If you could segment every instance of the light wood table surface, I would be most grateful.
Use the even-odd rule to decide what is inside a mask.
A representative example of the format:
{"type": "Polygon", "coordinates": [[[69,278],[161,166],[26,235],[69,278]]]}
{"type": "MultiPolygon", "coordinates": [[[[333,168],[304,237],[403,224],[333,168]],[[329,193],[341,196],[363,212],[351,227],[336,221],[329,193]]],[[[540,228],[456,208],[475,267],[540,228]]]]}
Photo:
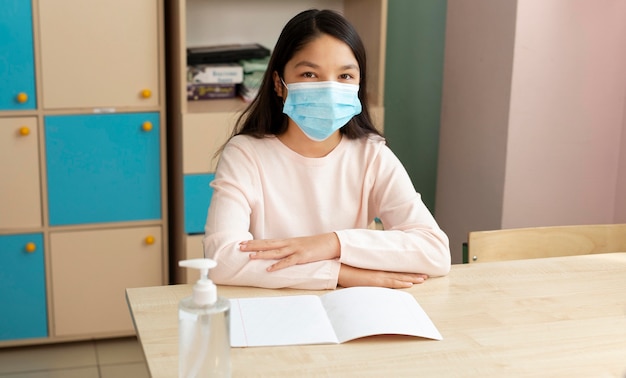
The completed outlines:
{"type": "MultiPolygon", "coordinates": [[[[414,295],[444,337],[442,341],[403,336],[375,336],[351,341],[343,344],[278,347],[232,348],[233,377],[259,376],[406,377],[544,376],[552,377],[626,377],[626,253],[605,254],[472,264],[454,265],[449,276],[429,279],[425,283],[406,290],[414,295]]],[[[127,299],[137,332],[151,373],[153,377],[176,377],[178,369],[178,331],[177,308],[180,299],[191,294],[191,285],[168,286],[127,289],[127,299]]],[[[312,292],[297,290],[275,290],[220,286],[217,293],[227,298],[302,294],[312,292]]]]}

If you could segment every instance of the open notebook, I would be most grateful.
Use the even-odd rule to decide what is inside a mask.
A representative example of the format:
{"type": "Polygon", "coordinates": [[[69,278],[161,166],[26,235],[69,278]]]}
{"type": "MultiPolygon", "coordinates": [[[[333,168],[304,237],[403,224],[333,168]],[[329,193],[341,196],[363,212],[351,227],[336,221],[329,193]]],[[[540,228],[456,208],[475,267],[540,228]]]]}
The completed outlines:
{"type": "Polygon", "coordinates": [[[231,304],[230,335],[232,347],[270,346],[341,343],[362,337],[383,334],[399,334],[441,340],[442,336],[412,295],[400,290],[372,287],[354,287],[334,291],[323,295],[302,295],[230,299],[231,304]]]}

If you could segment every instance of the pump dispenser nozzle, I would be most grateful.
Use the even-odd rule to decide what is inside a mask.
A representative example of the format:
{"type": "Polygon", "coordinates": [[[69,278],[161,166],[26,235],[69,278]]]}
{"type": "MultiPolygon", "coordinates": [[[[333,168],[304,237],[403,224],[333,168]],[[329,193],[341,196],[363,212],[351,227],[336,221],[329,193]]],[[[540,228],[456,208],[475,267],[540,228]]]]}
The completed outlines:
{"type": "Polygon", "coordinates": [[[179,266],[183,267],[196,269],[200,270],[200,279],[194,284],[192,295],[193,300],[196,304],[201,306],[214,304],[217,300],[217,290],[215,285],[208,277],[208,273],[210,269],[215,267],[217,264],[214,260],[202,258],[186,260],[179,261],[179,266]]]}

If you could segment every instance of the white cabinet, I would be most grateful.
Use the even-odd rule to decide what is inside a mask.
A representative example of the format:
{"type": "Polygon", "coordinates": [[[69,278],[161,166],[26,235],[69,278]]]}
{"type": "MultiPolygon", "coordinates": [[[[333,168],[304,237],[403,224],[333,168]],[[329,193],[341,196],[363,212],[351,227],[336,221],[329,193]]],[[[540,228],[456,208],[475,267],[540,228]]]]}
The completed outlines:
{"type": "Polygon", "coordinates": [[[14,229],[37,228],[42,226],[40,180],[38,139],[39,135],[36,117],[11,117],[9,118],[0,118],[0,178],[0,229],[14,229]]]}
{"type": "Polygon", "coordinates": [[[163,268],[161,228],[157,226],[151,227],[132,227],[115,229],[80,231],[64,231],[52,232],[50,236],[50,255],[52,275],[53,323],[54,335],[61,337],[91,335],[96,336],[134,333],[132,322],[125,300],[125,288],[161,285],[163,268]]]}
{"type": "Polygon", "coordinates": [[[211,112],[207,113],[188,113],[183,116],[183,120],[184,128],[181,130],[183,143],[182,157],[183,169],[183,174],[195,174],[215,171],[216,165],[218,160],[215,154],[228,138],[236,121],[236,117],[240,114],[235,112],[211,112]]]}
{"type": "MultiPolygon", "coordinates": [[[[203,235],[187,235],[185,241],[185,259],[189,259],[202,258],[204,257],[203,251],[203,247],[202,243],[203,235]]],[[[195,283],[199,278],[197,271],[189,269],[185,269],[181,271],[181,275],[177,278],[183,283],[195,283]]]]}
{"type": "MultiPolygon", "coordinates": [[[[125,287],[162,285],[168,283],[168,244],[166,160],[165,79],[163,0],[70,0],[0,1],[0,188],[0,295],[3,313],[17,314],[9,319],[16,332],[0,333],[0,347],[42,342],[88,339],[134,334],[125,299],[125,287]],[[26,316],[29,307],[38,316],[26,316]]],[[[2,316],[0,324],[8,324],[2,316]]]]}
{"type": "Polygon", "coordinates": [[[159,43],[159,1],[151,0],[96,0],[39,0],[39,8],[41,59],[43,95],[43,108],[50,109],[152,107],[159,105],[160,86],[159,61],[160,48],[159,43]]]}

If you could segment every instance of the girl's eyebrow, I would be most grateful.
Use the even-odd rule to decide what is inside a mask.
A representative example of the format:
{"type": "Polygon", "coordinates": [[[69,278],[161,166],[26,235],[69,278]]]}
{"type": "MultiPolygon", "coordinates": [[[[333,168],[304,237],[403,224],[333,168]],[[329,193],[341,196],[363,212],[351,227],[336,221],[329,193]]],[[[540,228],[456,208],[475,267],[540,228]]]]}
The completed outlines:
{"type": "Polygon", "coordinates": [[[349,64],[341,67],[341,69],[346,70],[353,69],[359,71],[359,69],[358,65],[354,64],[349,64]]]}
{"type": "Polygon", "coordinates": [[[314,68],[319,68],[319,65],[316,64],[312,62],[308,61],[299,61],[295,66],[296,68],[302,66],[303,66],[314,68]]]}
{"type": "MultiPolygon", "coordinates": [[[[312,62],[308,61],[301,61],[296,64],[295,63],[295,68],[297,68],[303,66],[318,69],[320,68],[320,66],[312,62]]],[[[360,71],[358,65],[354,64],[348,64],[341,67],[340,66],[341,70],[348,70],[353,69],[359,71],[360,71]]]]}

